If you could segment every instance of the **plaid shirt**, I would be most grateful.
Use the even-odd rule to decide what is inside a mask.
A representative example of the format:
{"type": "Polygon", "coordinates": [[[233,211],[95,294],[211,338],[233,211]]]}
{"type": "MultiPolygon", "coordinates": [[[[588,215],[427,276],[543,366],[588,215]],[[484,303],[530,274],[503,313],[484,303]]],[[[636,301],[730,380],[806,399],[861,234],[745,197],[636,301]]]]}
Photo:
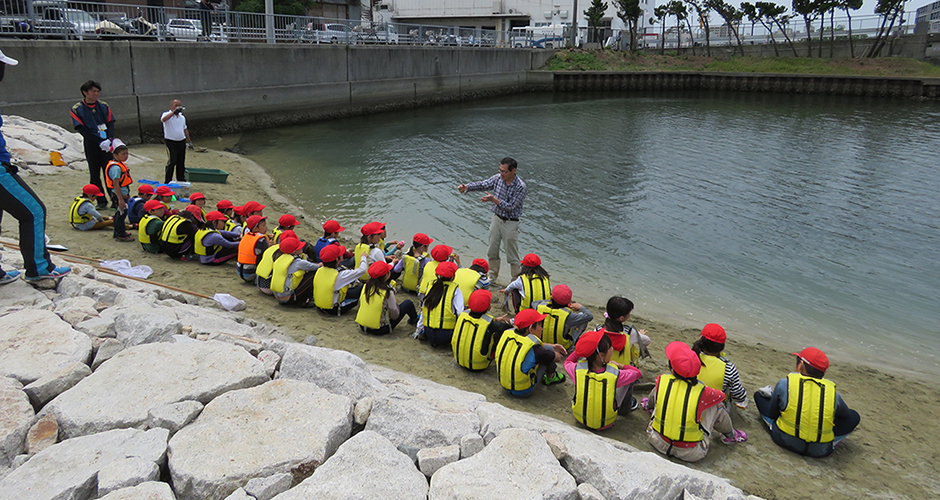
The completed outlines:
{"type": "Polygon", "coordinates": [[[527,191],[526,185],[518,175],[513,182],[507,185],[502,180],[498,173],[485,180],[466,184],[467,191],[490,191],[501,202],[498,204],[494,203],[491,209],[497,216],[509,219],[519,219],[523,212],[523,204],[527,191]]]}

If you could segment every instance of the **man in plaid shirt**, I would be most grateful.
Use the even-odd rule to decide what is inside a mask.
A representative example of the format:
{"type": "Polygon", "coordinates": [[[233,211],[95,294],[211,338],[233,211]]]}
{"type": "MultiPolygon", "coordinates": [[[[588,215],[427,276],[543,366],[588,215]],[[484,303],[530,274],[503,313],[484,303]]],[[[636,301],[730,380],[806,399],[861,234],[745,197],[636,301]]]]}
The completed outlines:
{"type": "Polygon", "coordinates": [[[516,175],[517,161],[508,156],[500,161],[498,174],[484,180],[458,186],[458,190],[462,193],[469,191],[484,191],[485,195],[479,201],[492,203],[493,214],[490,229],[488,255],[489,271],[488,276],[490,281],[494,282],[498,276],[500,266],[499,247],[503,243],[513,277],[519,275],[521,268],[517,243],[519,232],[519,220],[523,210],[523,203],[527,193],[526,184],[516,175]]]}

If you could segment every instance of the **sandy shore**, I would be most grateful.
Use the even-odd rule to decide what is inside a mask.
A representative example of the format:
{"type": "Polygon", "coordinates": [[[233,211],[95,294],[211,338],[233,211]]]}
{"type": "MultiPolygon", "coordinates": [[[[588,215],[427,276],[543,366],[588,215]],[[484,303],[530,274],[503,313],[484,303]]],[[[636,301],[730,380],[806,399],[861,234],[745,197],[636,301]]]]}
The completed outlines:
{"type": "MultiPolygon", "coordinates": [[[[940,430],[940,407],[936,389],[917,379],[888,373],[876,366],[835,363],[828,372],[849,404],[863,416],[860,428],[827,459],[806,459],[776,447],[763,427],[753,406],[734,415],[735,426],[748,432],[749,442],[731,447],[716,442],[706,459],[692,467],[726,477],[748,493],[769,499],[826,498],[836,499],[875,498],[921,499],[935,497],[940,487],[940,476],[936,468],[940,430]]],[[[576,425],[570,410],[572,388],[568,383],[541,389],[529,400],[508,399],[498,384],[493,366],[481,373],[469,373],[456,366],[448,349],[433,349],[412,339],[405,325],[383,339],[360,334],[351,317],[326,317],[315,311],[283,308],[236,277],[233,264],[217,268],[173,261],[163,256],[144,253],[137,243],[114,243],[110,231],[84,232],[74,231],[67,222],[68,205],[87,181],[86,171],[70,171],[55,175],[29,176],[26,180],[42,198],[49,210],[48,231],[54,242],[68,246],[70,254],[107,259],[128,258],[134,265],[146,264],[155,270],[150,279],[208,295],[225,291],[246,301],[248,316],[280,326],[300,341],[309,334],[318,337],[321,346],[348,350],[365,360],[466,390],[482,393],[490,400],[514,408],[548,415],[576,425]]],[[[264,212],[273,219],[284,213],[302,214],[277,192],[270,178],[254,163],[235,154],[213,151],[187,154],[190,167],[221,168],[230,173],[228,184],[194,184],[213,204],[224,197],[238,204],[254,199],[269,206],[264,212]]],[[[790,353],[735,340],[732,330],[726,352],[738,367],[748,391],[776,381],[794,367],[790,353]]],[[[643,382],[649,383],[666,368],[662,349],[672,339],[693,343],[699,332],[637,317],[636,325],[649,331],[654,359],[642,362],[643,382]]],[[[645,450],[650,449],[645,440],[646,414],[641,412],[622,418],[603,434],[645,450]]],[[[151,159],[131,168],[134,178],[162,179],[165,154],[162,145],[134,146],[131,152],[151,159]]],[[[305,239],[314,240],[321,234],[320,224],[329,214],[310,214],[296,232],[305,239]]],[[[16,237],[15,221],[7,215],[3,224],[3,237],[16,237]]],[[[598,307],[588,305],[598,319],[602,316],[598,307]]],[[[354,228],[348,228],[346,238],[358,236],[354,228]]],[[[408,239],[409,235],[389,235],[394,239],[408,239]]]]}

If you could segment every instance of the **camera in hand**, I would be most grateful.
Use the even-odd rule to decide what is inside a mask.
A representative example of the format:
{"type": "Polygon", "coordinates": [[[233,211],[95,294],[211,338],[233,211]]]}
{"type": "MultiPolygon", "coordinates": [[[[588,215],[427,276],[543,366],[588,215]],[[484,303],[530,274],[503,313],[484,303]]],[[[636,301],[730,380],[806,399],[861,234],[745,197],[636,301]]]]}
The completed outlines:
{"type": "Polygon", "coordinates": [[[174,114],[178,115],[185,110],[185,108],[181,106],[179,106],[174,110],[174,114]]]}

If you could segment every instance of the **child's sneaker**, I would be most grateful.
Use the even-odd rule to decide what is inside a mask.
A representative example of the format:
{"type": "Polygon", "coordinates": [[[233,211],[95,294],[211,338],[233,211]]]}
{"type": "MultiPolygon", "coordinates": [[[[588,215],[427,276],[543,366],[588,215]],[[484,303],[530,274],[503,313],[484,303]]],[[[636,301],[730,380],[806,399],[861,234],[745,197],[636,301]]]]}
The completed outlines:
{"type": "Polygon", "coordinates": [[[27,276],[24,278],[28,281],[39,281],[45,279],[55,279],[63,277],[69,274],[72,268],[64,266],[59,266],[48,272],[34,277],[27,276]]]}
{"type": "Polygon", "coordinates": [[[543,376],[543,382],[546,386],[564,382],[566,378],[564,374],[556,370],[552,375],[547,375],[547,374],[543,376]]]}
{"type": "Polygon", "coordinates": [[[21,273],[18,271],[7,271],[2,278],[0,276],[0,285],[3,285],[11,283],[15,281],[20,277],[21,273]]]}
{"type": "Polygon", "coordinates": [[[122,242],[130,242],[135,240],[135,239],[131,234],[126,234],[122,236],[114,236],[113,240],[117,241],[122,242]]]}
{"type": "Polygon", "coordinates": [[[640,401],[640,405],[647,414],[652,415],[652,411],[649,406],[649,398],[642,398],[640,401]]]}
{"type": "Polygon", "coordinates": [[[734,430],[730,435],[722,434],[721,442],[725,444],[732,444],[741,443],[747,441],[747,435],[745,431],[741,430],[734,430]]]}

